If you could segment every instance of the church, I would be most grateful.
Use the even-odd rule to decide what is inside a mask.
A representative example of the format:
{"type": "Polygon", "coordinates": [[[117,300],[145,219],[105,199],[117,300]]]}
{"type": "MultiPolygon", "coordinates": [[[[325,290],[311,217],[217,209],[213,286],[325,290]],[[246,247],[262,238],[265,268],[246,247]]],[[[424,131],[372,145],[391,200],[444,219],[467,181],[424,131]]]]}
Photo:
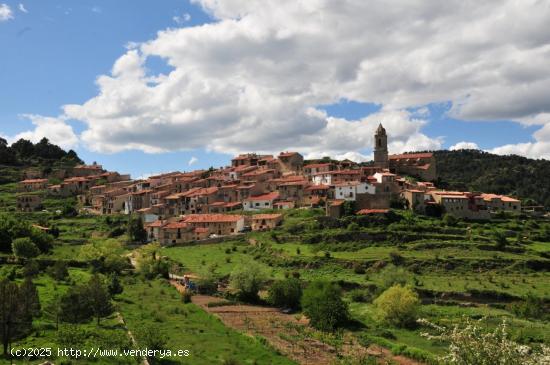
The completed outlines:
{"type": "Polygon", "coordinates": [[[387,170],[398,175],[405,176],[411,176],[419,179],[423,181],[435,181],[437,177],[435,156],[431,152],[419,153],[410,153],[391,155],[388,154],[388,136],[384,127],[380,123],[374,135],[374,167],[380,169],[387,170]]]}

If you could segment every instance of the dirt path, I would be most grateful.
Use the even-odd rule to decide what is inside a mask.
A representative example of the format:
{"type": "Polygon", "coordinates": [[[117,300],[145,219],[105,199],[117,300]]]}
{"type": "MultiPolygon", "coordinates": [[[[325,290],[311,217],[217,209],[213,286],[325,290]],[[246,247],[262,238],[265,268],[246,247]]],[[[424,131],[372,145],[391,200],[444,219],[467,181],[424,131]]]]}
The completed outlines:
{"type": "MultiPolygon", "coordinates": [[[[390,360],[395,364],[404,365],[419,365],[422,364],[400,356],[393,356],[389,351],[378,346],[372,346],[367,349],[359,344],[351,333],[346,333],[339,341],[327,336],[324,342],[319,339],[319,333],[311,329],[308,325],[308,320],[304,316],[285,314],[275,308],[269,307],[249,305],[235,305],[221,298],[202,295],[194,295],[191,301],[206,311],[219,317],[225,325],[252,336],[260,336],[266,339],[268,343],[286,356],[302,365],[318,365],[335,364],[340,356],[350,356],[357,357],[370,355],[378,357],[382,364],[390,360]],[[208,303],[217,303],[209,308],[208,303]],[[333,343],[338,345],[330,345],[325,342],[333,343]],[[224,301],[228,305],[223,305],[224,301]]],[[[173,280],[171,283],[181,292],[185,290],[183,286],[173,280]]]]}

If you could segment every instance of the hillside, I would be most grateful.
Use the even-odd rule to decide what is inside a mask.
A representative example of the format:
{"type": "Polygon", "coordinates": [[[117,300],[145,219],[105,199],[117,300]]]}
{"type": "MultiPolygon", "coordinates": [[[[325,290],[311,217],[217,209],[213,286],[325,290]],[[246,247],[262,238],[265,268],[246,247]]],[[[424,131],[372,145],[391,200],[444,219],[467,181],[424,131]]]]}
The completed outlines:
{"type": "Polygon", "coordinates": [[[0,138],[0,184],[18,181],[23,177],[23,172],[27,169],[31,168],[40,172],[45,175],[49,174],[53,169],[70,167],[83,162],[73,150],[65,151],[60,147],[49,142],[48,138],[44,138],[36,144],[24,139],[19,140],[10,146],[5,139],[0,138]]]}
{"type": "Polygon", "coordinates": [[[514,155],[504,156],[492,154],[477,150],[467,150],[451,151],[443,150],[434,152],[437,162],[438,180],[438,187],[455,190],[476,191],[517,196],[529,204],[540,204],[550,207],[550,160],[536,160],[514,155]]]}

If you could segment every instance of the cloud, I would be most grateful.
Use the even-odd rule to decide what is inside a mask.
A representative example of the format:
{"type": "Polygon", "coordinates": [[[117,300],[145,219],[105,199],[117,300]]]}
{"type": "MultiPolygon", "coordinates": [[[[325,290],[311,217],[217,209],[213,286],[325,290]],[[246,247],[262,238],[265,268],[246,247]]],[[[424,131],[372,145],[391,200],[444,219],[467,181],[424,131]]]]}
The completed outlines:
{"type": "Polygon", "coordinates": [[[28,13],[28,11],[25,7],[24,4],[20,3],[18,4],[18,8],[21,12],[26,13],[28,13]]]}
{"type": "Polygon", "coordinates": [[[95,6],[91,8],[91,11],[97,14],[101,14],[102,13],[102,9],[98,6],[95,6]]]}
{"type": "Polygon", "coordinates": [[[5,21],[12,19],[13,19],[13,13],[10,7],[6,4],[2,3],[1,5],[0,3],[0,22],[5,21]]]}
{"type": "Polygon", "coordinates": [[[65,105],[64,111],[68,117],[83,121],[87,125],[81,139],[93,150],[111,152],[133,149],[156,152],[201,148],[228,153],[247,151],[274,152],[283,149],[295,149],[307,155],[327,154],[342,155],[351,152],[365,155],[372,146],[372,133],[381,120],[390,134],[390,152],[441,148],[442,138],[430,138],[422,132],[429,111],[422,107],[432,103],[452,101],[451,116],[465,120],[512,120],[547,125],[540,116],[550,113],[547,92],[550,87],[550,32],[543,31],[550,22],[549,2],[535,0],[488,2],[465,0],[411,2],[404,0],[394,2],[351,0],[336,2],[325,0],[300,1],[288,0],[266,0],[258,3],[245,0],[194,0],[216,19],[216,23],[161,31],[150,41],[135,45],[116,61],[110,74],[98,77],[99,94],[80,105],[65,105]],[[334,103],[341,99],[382,105],[381,111],[360,120],[334,118],[319,110],[318,106],[334,103]],[[145,63],[149,57],[161,57],[173,70],[167,74],[152,76],[147,74],[145,63]]]}
{"type": "Polygon", "coordinates": [[[476,143],[472,142],[461,141],[450,147],[449,150],[453,150],[470,149],[479,149],[479,147],[476,143]]]}
{"type": "Polygon", "coordinates": [[[515,154],[537,159],[538,158],[550,159],[550,123],[548,123],[534,133],[534,141],[530,142],[514,144],[508,144],[488,150],[488,152],[504,155],[515,154]]]}
{"type": "Polygon", "coordinates": [[[182,15],[178,15],[173,17],[172,20],[176,23],[180,25],[190,21],[191,19],[191,15],[188,13],[183,13],[182,15]]]}
{"type": "Polygon", "coordinates": [[[188,165],[191,166],[198,162],[198,158],[197,158],[194,156],[192,156],[188,162],[188,165]]]}
{"type": "Polygon", "coordinates": [[[30,120],[35,127],[33,130],[22,132],[11,138],[9,138],[10,142],[14,142],[22,138],[32,141],[35,144],[45,137],[49,139],[51,143],[58,145],[63,148],[66,149],[74,148],[78,142],[78,138],[70,125],[66,124],[64,117],[58,118],[46,117],[39,115],[23,115],[23,117],[30,120]]]}

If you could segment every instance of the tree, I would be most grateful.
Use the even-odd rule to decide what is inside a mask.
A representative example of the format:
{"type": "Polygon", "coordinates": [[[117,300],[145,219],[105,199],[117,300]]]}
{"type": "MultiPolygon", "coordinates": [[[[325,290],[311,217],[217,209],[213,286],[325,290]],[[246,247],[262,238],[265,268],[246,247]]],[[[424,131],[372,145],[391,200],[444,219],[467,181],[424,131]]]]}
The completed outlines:
{"type": "Polygon", "coordinates": [[[30,238],[26,237],[21,237],[23,238],[18,238],[12,241],[12,250],[14,255],[19,258],[27,258],[25,259],[33,258],[39,255],[40,251],[36,246],[31,240],[30,238]]]}
{"type": "Polygon", "coordinates": [[[321,281],[315,281],[304,290],[301,303],[304,314],[310,319],[310,324],[317,329],[325,331],[332,331],[343,324],[348,320],[349,316],[347,303],[343,301],[342,296],[341,289],[337,284],[321,281]]]}
{"type": "Polygon", "coordinates": [[[19,286],[15,283],[5,279],[0,280],[0,338],[3,344],[3,352],[6,357],[9,352],[9,347],[13,339],[24,335],[28,333],[32,327],[32,320],[40,313],[40,304],[36,288],[29,277],[19,286]]]}
{"type": "Polygon", "coordinates": [[[116,273],[112,273],[109,278],[108,289],[110,295],[112,296],[123,293],[123,287],[120,282],[118,275],[116,273]]]}
{"type": "Polygon", "coordinates": [[[20,320],[21,308],[19,305],[19,290],[18,285],[5,279],[0,281],[0,334],[3,345],[3,352],[4,356],[8,355],[9,346],[16,333],[16,329],[20,320]]]}
{"type": "Polygon", "coordinates": [[[501,231],[495,230],[494,232],[495,246],[498,250],[502,250],[506,247],[507,243],[508,243],[505,235],[501,231]]]}
{"type": "Polygon", "coordinates": [[[142,244],[147,241],[147,233],[143,225],[143,221],[141,216],[134,217],[133,215],[130,215],[127,227],[127,232],[129,241],[142,244]]]}
{"type": "Polygon", "coordinates": [[[20,305],[25,316],[28,321],[32,322],[32,318],[40,315],[41,306],[40,304],[38,292],[35,285],[30,277],[26,277],[19,287],[20,305]]]}
{"type": "Polygon", "coordinates": [[[53,246],[53,240],[54,240],[52,235],[45,233],[37,229],[32,228],[31,232],[30,239],[42,253],[46,253],[50,251],[53,246]]]}
{"type": "Polygon", "coordinates": [[[45,316],[50,319],[54,321],[56,325],[56,330],[60,329],[59,328],[59,323],[63,313],[62,310],[62,298],[59,294],[55,294],[51,301],[44,307],[43,311],[45,316]]]}
{"type": "Polygon", "coordinates": [[[111,314],[114,310],[111,302],[111,297],[108,290],[107,286],[103,282],[99,276],[100,275],[94,274],[90,279],[86,287],[86,293],[89,297],[92,312],[96,319],[99,326],[100,322],[100,319],[105,317],[111,314]]]}
{"type": "Polygon", "coordinates": [[[93,311],[86,287],[83,285],[79,285],[75,286],[71,286],[61,298],[60,309],[61,314],[60,319],[65,322],[72,323],[81,323],[89,321],[93,315],[93,311]]]}
{"type": "Polygon", "coordinates": [[[66,262],[61,260],[57,260],[54,264],[54,265],[49,267],[47,271],[50,276],[57,281],[61,281],[66,280],[69,276],[69,274],[66,262]]]}
{"type": "Polygon", "coordinates": [[[408,287],[399,285],[394,285],[385,291],[373,302],[376,308],[378,317],[381,321],[389,323],[398,326],[405,326],[415,322],[418,308],[420,304],[420,301],[417,294],[413,290],[408,287]]]}
{"type": "Polygon", "coordinates": [[[300,302],[302,295],[302,289],[300,280],[291,277],[284,280],[275,282],[269,289],[268,298],[268,302],[276,307],[296,309],[300,308],[300,302]]]}
{"type": "Polygon", "coordinates": [[[266,281],[266,275],[261,267],[256,262],[251,262],[246,265],[240,265],[235,267],[230,276],[230,280],[231,286],[239,292],[239,298],[244,301],[254,302],[258,300],[258,292],[266,281]]]}

